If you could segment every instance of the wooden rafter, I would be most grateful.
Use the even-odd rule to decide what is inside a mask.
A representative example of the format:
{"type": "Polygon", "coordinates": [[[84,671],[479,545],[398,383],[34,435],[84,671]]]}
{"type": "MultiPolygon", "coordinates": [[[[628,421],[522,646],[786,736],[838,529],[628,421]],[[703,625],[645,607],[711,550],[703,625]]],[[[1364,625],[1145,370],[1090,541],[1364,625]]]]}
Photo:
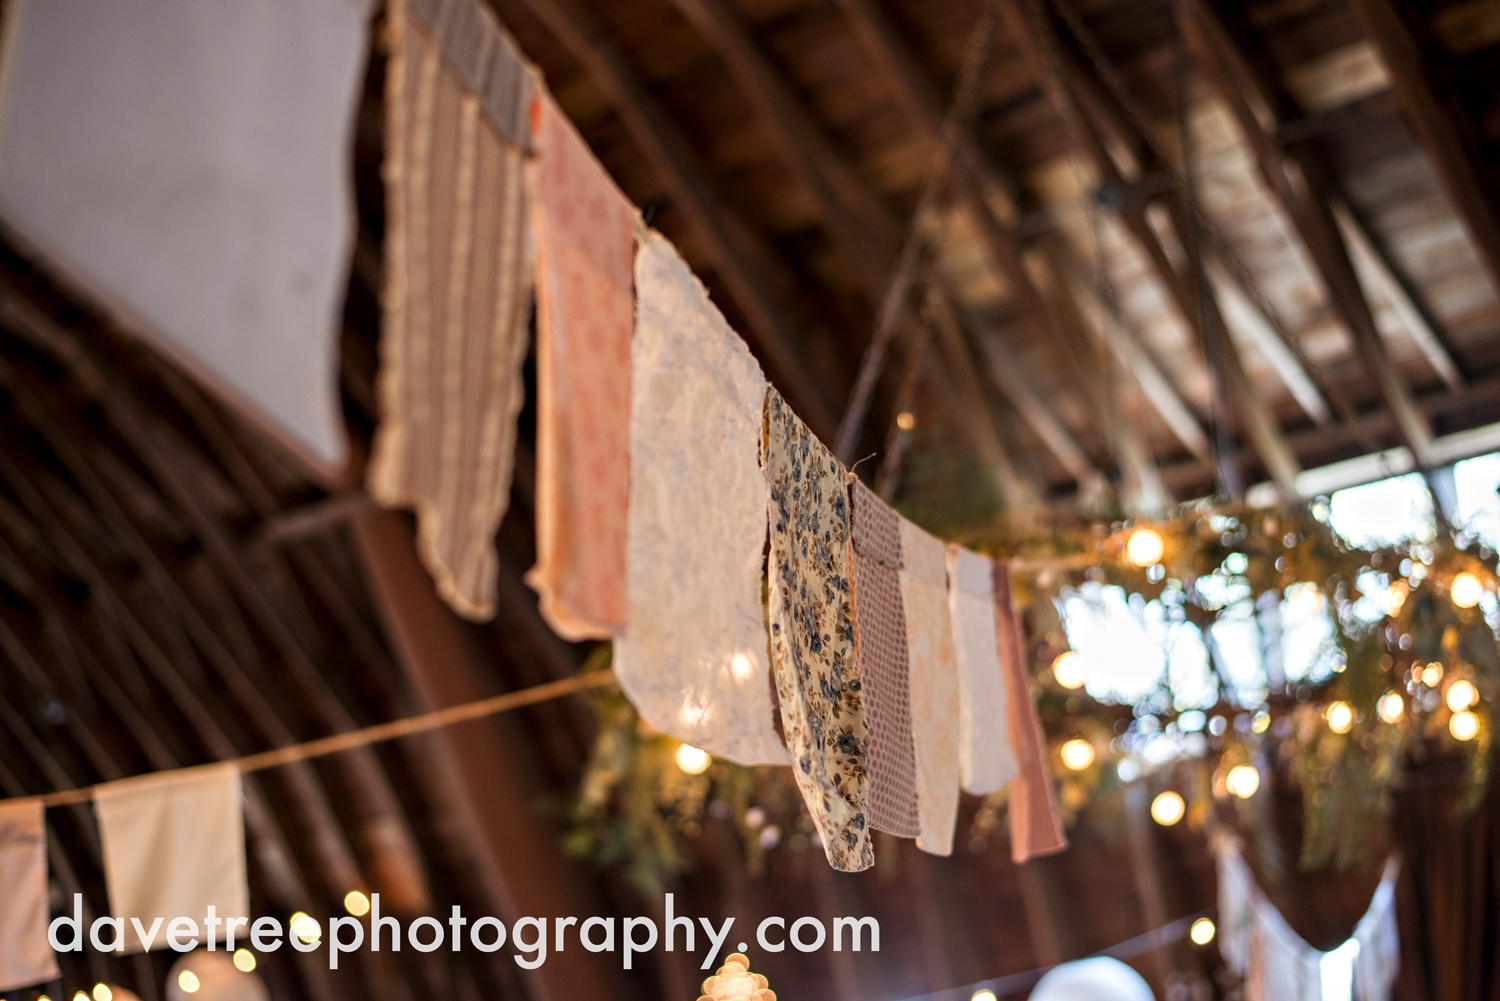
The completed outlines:
{"type": "Polygon", "coordinates": [[[1393,0],[1350,0],[1352,8],[1370,42],[1374,45],[1389,75],[1393,89],[1415,133],[1426,150],[1452,204],[1468,230],[1496,290],[1500,292],[1500,204],[1493,182],[1487,184],[1474,154],[1433,87],[1433,66],[1393,0]]]}
{"type": "Polygon", "coordinates": [[[1178,26],[1199,70],[1225,100],[1268,188],[1298,233],[1328,293],[1333,308],[1351,334],[1357,352],[1395,418],[1400,435],[1424,469],[1431,465],[1431,428],[1390,357],[1335,221],[1330,202],[1330,189],[1322,165],[1305,144],[1295,144],[1283,150],[1276,141],[1285,102],[1278,90],[1261,80],[1218,15],[1204,0],[1173,0],[1178,26]]]}
{"type": "MultiPolygon", "coordinates": [[[[955,185],[961,204],[966,208],[994,262],[1016,292],[1022,317],[1047,343],[1060,344],[1065,339],[1025,266],[1021,245],[1009,227],[1018,217],[1012,187],[1003,170],[981,149],[970,133],[960,133],[955,150],[956,170],[955,185]]],[[[875,0],[837,0],[859,41],[910,122],[929,144],[941,140],[943,112],[935,88],[915,61],[899,34],[875,0]]],[[[1081,446],[1029,384],[1005,369],[1010,364],[993,338],[976,331],[976,340],[991,378],[1077,483],[1081,497],[1097,496],[1107,481],[1081,446]]]]}
{"type": "MultiPolygon", "coordinates": [[[[1219,375],[1231,405],[1241,417],[1245,432],[1282,494],[1291,497],[1299,464],[1272,412],[1248,381],[1237,346],[1229,332],[1207,276],[1193,275],[1192,268],[1198,267],[1198,253],[1188,253],[1189,270],[1175,268],[1161,236],[1147,219],[1143,201],[1124,197],[1117,208],[1123,225],[1145,255],[1152,274],[1167,291],[1183,320],[1210,349],[1209,355],[1218,361],[1219,375]]],[[[1048,96],[1070,135],[1106,185],[1123,192],[1129,183],[1100,131],[1101,124],[1112,133],[1118,147],[1131,151],[1145,161],[1144,170],[1162,171],[1167,167],[1154,158],[1150,144],[1127,121],[1124,114],[1113,108],[1105,89],[1096,87],[1075,60],[1066,52],[1046,10],[1024,10],[1024,0],[1006,0],[1002,7],[1007,27],[1027,61],[1034,79],[1048,96]]],[[[1195,248],[1202,243],[1197,233],[1182,233],[1180,227],[1197,226],[1191,209],[1174,190],[1168,217],[1179,229],[1177,237],[1182,247],[1195,248]]]]}

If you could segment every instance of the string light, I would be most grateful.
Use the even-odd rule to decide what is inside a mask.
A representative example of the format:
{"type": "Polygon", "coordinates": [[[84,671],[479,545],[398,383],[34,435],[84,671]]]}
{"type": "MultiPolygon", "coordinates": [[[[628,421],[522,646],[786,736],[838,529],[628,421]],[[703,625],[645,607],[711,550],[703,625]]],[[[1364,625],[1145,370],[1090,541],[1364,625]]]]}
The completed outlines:
{"type": "Polygon", "coordinates": [[[200,988],[201,984],[197,975],[190,970],[182,970],[178,976],[178,985],[186,993],[196,993],[200,988]]]}
{"type": "Polygon", "coordinates": [[[305,943],[317,942],[321,937],[321,928],[317,921],[304,912],[298,911],[291,916],[288,926],[298,939],[305,943]]]}
{"type": "Polygon", "coordinates": [[[1459,741],[1467,741],[1472,739],[1478,734],[1480,727],[1479,717],[1473,712],[1468,710],[1464,710],[1453,714],[1450,720],[1449,727],[1450,734],[1459,741]]]}
{"type": "Polygon", "coordinates": [[[351,890],[345,897],[343,903],[347,912],[356,917],[362,917],[370,911],[370,900],[364,893],[358,890],[351,890]]]}
{"type": "Polygon", "coordinates": [[[776,995],[768,986],[767,977],[750,971],[748,958],[743,953],[733,953],[726,957],[726,963],[717,970],[715,975],[708,978],[702,983],[702,994],[699,1001],[776,1001],[776,995]]]}
{"type": "Polygon", "coordinates": [[[711,757],[707,752],[686,743],[679,745],[675,755],[676,762],[680,770],[689,775],[698,775],[707,770],[711,763],[711,757]]]}
{"type": "Polygon", "coordinates": [[[1205,946],[1214,939],[1216,932],[1216,927],[1213,921],[1205,917],[1195,920],[1190,928],[1190,939],[1199,946],[1205,946]]]}
{"type": "Polygon", "coordinates": [[[233,962],[236,968],[244,973],[249,973],[255,970],[257,963],[256,957],[250,950],[243,948],[238,948],[233,955],[233,962]]]}
{"type": "Polygon", "coordinates": [[[1441,664],[1437,662],[1431,662],[1421,673],[1421,679],[1422,683],[1430,688],[1436,688],[1441,681],[1444,672],[1441,664]]]}
{"type": "Polygon", "coordinates": [[[1381,720],[1389,724],[1394,724],[1400,721],[1404,714],[1404,700],[1398,692],[1389,691],[1377,701],[1377,713],[1381,720]]]}
{"type": "Polygon", "coordinates": [[[1330,703],[1325,710],[1325,718],[1330,729],[1337,734],[1346,734],[1352,729],[1355,719],[1354,711],[1348,703],[1340,700],[1330,703]]]}
{"type": "Polygon", "coordinates": [[[1250,799],[1258,789],[1260,782],[1260,776],[1258,770],[1251,765],[1243,764],[1231,768],[1226,777],[1225,781],[1228,791],[1240,799],[1250,799]]]}
{"type": "Polygon", "coordinates": [[[1096,754],[1092,744],[1085,740],[1076,738],[1064,743],[1060,750],[1061,758],[1065,766],[1074,771],[1082,771],[1088,767],[1094,762],[1096,754]]]}
{"type": "Polygon", "coordinates": [[[997,997],[993,991],[987,988],[984,988],[972,993],[970,1001],[997,1001],[997,997]]]}
{"type": "Polygon", "coordinates": [[[896,418],[896,423],[899,429],[905,431],[909,431],[914,428],[916,421],[914,414],[908,411],[901,411],[896,418]]]}
{"type": "Polygon", "coordinates": [[[90,1001],[89,996],[81,990],[76,992],[73,998],[73,1001],[90,1001]]]}
{"type": "Polygon", "coordinates": [[[1449,687],[1446,694],[1446,704],[1451,711],[1458,712],[1467,709],[1479,700],[1479,693],[1472,683],[1464,679],[1460,679],[1453,682],[1449,687]]]}
{"type": "Polygon", "coordinates": [[[1484,585],[1478,576],[1471,572],[1466,571],[1458,574],[1454,577],[1450,587],[1450,596],[1454,605],[1460,608],[1471,608],[1477,605],[1484,590],[1484,585]]]}
{"type": "Polygon", "coordinates": [[[1126,543],[1125,554],[1127,561],[1138,567],[1144,568],[1159,563],[1165,551],[1165,542],[1160,533],[1150,528],[1141,528],[1131,533],[1126,543]]]}
{"type": "Polygon", "coordinates": [[[92,996],[95,1001],[110,1001],[113,997],[113,992],[109,986],[101,982],[95,985],[92,990],[92,996]]]}
{"type": "Polygon", "coordinates": [[[1053,662],[1052,669],[1055,678],[1059,685],[1068,689],[1076,689],[1082,686],[1086,679],[1085,664],[1081,655],[1074,651],[1068,650],[1061,653],[1053,662]]]}
{"type": "Polygon", "coordinates": [[[731,671],[735,679],[741,681],[747,680],[754,674],[754,666],[750,658],[742,652],[736,652],[731,659],[731,671]]]}
{"type": "Polygon", "coordinates": [[[1169,790],[1161,793],[1152,801],[1150,813],[1153,819],[1162,826],[1173,826],[1181,820],[1185,813],[1185,803],[1181,795],[1174,791],[1169,790]]]}

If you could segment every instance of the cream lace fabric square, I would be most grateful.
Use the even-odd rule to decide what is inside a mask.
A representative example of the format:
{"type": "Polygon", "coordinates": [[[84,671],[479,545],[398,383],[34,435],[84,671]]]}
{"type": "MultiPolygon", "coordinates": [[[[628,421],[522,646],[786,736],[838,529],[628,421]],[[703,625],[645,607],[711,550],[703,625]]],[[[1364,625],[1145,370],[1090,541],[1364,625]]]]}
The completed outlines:
{"type": "Polygon", "coordinates": [[[614,642],[614,667],[623,690],[647,721],[687,743],[742,764],[787,764],[788,758],[773,725],[762,587],[768,491],[760,466],[760,440],[766,384],[760,369],[668,240],[653,232],[638,248],[635,268],[638,303],[633,359],[626,591],[628,635],[614,642]]]}
{"type": "Polygon", "coordinates": [[[766,394],[764,471],[770,494],[769,616],[777,694],[795,778],[822,840],[830,865],[843,871],[858,871],[873,864],[868,825],[868,736],[860,670],[856,655],[849,566],[850,547],[846,471],[772,388],[766,394]]]}

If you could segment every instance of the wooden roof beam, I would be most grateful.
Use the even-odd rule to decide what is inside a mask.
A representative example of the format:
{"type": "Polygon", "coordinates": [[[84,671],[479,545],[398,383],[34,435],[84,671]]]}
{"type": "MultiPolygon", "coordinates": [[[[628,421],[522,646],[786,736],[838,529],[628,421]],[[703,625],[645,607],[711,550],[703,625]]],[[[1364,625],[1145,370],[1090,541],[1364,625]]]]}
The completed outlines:
{"type": "Polygon", "coordinates": [[[948,384],[953,391],[952,405],[977,455],[1009,509],[1021,512],[1039,507],[1042,502],[1042,491],[1020,472],[995,424],[958,316],[947,293],[931,280],[926,303],[936,334],[948,384]]]}
{"type": "Polygon", "coordinates": [[[1426,150],[1455,210],[1465,225],[1485,265],[1495,289],[1500,293],[1500,203],[1493,183],[1485,183],[1485,173],[1433,87],[1431,67],[1422,47],[1393,0],[1351,0],[1350,4],[1366,35],[1381,57],[1395,93],[1414,132],[1426,150]]]}
{"type": "MultiPolygon", "coordinates": [[[[1054,33],[1058,65],[1082,112],[1093,118],[1097,127],[1141,159],[1142,178],[1166,177],[1166,185],[1145,185],[1139,180],[1121,189],[1122,207],[1141,211],[1156,198],[1165,202],[1170,225],[1184,254],[1189,244],[1183,239],[1195,219],[1202,258],[1216,296],[1210,297],[1211,319],[1221,323],[1224,306],[1217,297],[1228,295],[1251,308],[1241,314],[1247,322],[1237,327],[1263,353],[1299,405],[1315,424],[1322,425],[1331,419],[1330,408],[1311,372],[1311,367],[1273,309],[1266,302],[1217,229],[1191,195],[1180,172],[1172,166],[1159,140],[1152,134],[1139,105],[1116,97],[1112,91],[1125,85],[1077,17],[1065,16],[1066,35],[1054,33]]],[[[1199,329],[1195,281],[1167,287],[1180,304],[1190,304],[1189,325],[1199,329]]],[[[1158,270],[1183,274],[1179,260],[1148,251],[1158,270]]],[[[1144,234],[1137,225],[1132,229],[1149,241],[1159,238],[1154,227],[1144,234]]],[[[1057,9],[1066,16],[1069,9],[1064,0],[1058,0],[1057,9]]]]}
{"type": "Polygon", "coordinates": [[[1199,70],[1224,99],[1270,191],[1298,233],[1321,278],[1333,306],[1353,338],[1357,352],[1395,418],[1402,437],[1424,469],[1431,465],[1432,430],[1391,360],[1334,219],[1322,167],[1304,144],[1293,145],[1284,152],[1274,138],[1282,117],[1277,92],[1257,77],[1231,34],[1205,0],[1173,0],[1177,24],[1199,70]]]}
{"type": "Polygon", "coordinates": [[[523,0],[530,9],[595,80],[616,109],[632,137],[684,215],[750,325],[755,347],[770,366],[774,379],[819,436],[830,440],[838,421],[825,391],[809,373],[792,328],[773,298],[765,280],[735,236],[733,227],[684,135],[655,98],[617,40],[595,16],[575,0],[523,0]]]}
{"type": "MultiPolygon", "coordinates": [[[[1155,277],[1166,288],[1186,323],[1206,342],[1213,338],[1229,403],[1241,414],[1246,433],[1282,493],[1291,496],[1300,466],[1273,414],[1247,379],[1238,350],[1228,332],[1207,279],[1200,282],[1174,268],[1159,235],[1147,221],[1142,203],[1127,200],[1118,207],[1121,219],[1147,257],[1155,277]]],[[[1075,88],[1080,71],[1067,69],[1060,42],[1044,10],[1040,18],[1031,17],[1021,6],[1022,0],[1003,0],[1002,9],[1008,31],[1027,60],[1034,78],[1050,99],[1076,145],[1080,145],[1105,183],[1122,188],[1126,180],[1080,103],[1075,88]]],[[[1174,216],[1190,227],[1197,224],[1185,207],[1174,216]]],[[[1184,247],[1196,246],[1195,234],[1178,236],[1184,247]]],[[[1144,148],[1144,137],[1131,136],[1137,145],[1144,148]]]]}
{"type": "MultiPolygon", "coordinates": [[[[955,192],[977,226],[981,240],[1017,295],[1021,313],[1046,344],[1059,345],[1065,338],[1025,266],[1020,244],[1009,227],[1017,215],[1012,186],[1002,170],[978,145],[971,133],[961,132],[956,142],[955,192]]],[[[910,53],[900,35],[875,0],[837,0],[852,30],[910,122],[929,143],[940,143],[944,114],[935,88],[910,53]]],[[[987,370],[998,386],[1077,483],[1085,504],[1108,488],[1108,482],[1084,450],[1019,373],[1015,371],[992,337],[975,336],[987,370]]]]}
{"type": "Polygon", "coordinates": [[[1381,241],[1373,234],[1363,218],[1347,201],[1341,199],[1333,203],[1334,216],[1355,260],[1364,264],[1367,272],[1372,275],[1377,292],[1393,310],[1434,371],[1450,389],[1456,392],[1463,388],[1464,379],[1435,324],[1420,301],[1417,290],[1404,278],[1381,241]]]}

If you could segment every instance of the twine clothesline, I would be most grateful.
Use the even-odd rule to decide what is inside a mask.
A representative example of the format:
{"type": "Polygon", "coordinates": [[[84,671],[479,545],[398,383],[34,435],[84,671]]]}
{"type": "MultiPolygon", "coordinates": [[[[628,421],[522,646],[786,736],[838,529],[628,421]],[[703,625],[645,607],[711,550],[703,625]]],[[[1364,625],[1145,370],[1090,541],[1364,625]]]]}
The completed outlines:
{"type": "MultiPolygon", "coordinates": [[[[569,694],[615,683],[616,677],[612,669],[582,674],[508,693],[312,740],[233,758],[219,763],[237,765],[241,772],[253,772],[341,752],[541,703],[569,694]]],[[[44,808],[88,802],[93,799],[96,785],[73,789],[61,790],[39,796],[44,808]]]]}

